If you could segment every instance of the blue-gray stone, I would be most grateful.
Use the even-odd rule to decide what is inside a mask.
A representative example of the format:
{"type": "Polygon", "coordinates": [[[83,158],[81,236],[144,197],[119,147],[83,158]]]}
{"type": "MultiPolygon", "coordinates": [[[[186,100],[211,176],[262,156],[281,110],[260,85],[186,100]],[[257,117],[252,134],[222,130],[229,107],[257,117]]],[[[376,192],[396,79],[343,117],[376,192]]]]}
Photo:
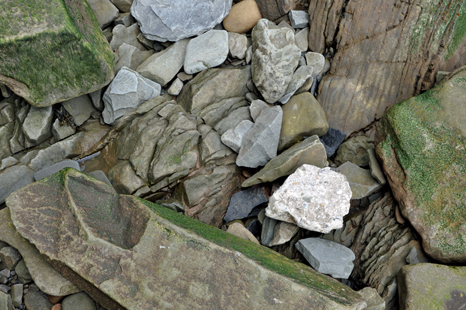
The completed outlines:
{"type": "Polygon", "coordinates": [[[347,136],[340,130],[332,128],[329,128],[328,132],[323,136],[320,139],[325,148],[327,155],[327,157],[330,157],[334,155],[338,148],[347,136]]]}
{"type": "Polygon", "coordinates": [[[229,222],[238,219],[242,219],[248,217],[250,213],[255,207],[267,202],[267,198],[260,188],[251,188],[236,193],[232,195],[224,220],[228,223],[229,222]]]}
{"type": "Polygon", "coordinates": [[[291,10],[288,14],[288,16],[290,20],[291,26],[294,28],[304,28],[308,26],[309,24],[310,17],[308,13],[304,11],[298,10],[291,10]]]}

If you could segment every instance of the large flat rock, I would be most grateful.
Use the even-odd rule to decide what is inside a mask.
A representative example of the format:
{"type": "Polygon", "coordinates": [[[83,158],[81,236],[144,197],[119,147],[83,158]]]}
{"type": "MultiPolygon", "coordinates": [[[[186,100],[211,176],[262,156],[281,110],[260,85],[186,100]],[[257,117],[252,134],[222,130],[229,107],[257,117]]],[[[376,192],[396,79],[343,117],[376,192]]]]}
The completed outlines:
{"type": "Polygon", "coordinates": [[[110,82],[114,74],[114,56],[111,49],[101,31],[97,20],[87,1],[79,0],[68,1],[60,0],[46,1],[42,0],[26,1],[7,0],[2,2],[2,8],[0,15],[0,82],[11,88],[15,93],[24,98],[33,105],[40,107],[47,106],[98,90],[110,82]]]}
{"type": "Polygon", "coordinates": [[[285,258],[277,253],[149,202],[130,196],[119,195],[109,186],[72,169],[67,169],[17,191],[8,198],[7,204],[11,211],[11,218],[19,233],[30,240],[44,256],[51,260],[52,265],[85,289],[88,294],[107,309],[227,309],[362,309],[366,304],[355,292],[343,285],[313,271],[308,267],[285,258]]]}

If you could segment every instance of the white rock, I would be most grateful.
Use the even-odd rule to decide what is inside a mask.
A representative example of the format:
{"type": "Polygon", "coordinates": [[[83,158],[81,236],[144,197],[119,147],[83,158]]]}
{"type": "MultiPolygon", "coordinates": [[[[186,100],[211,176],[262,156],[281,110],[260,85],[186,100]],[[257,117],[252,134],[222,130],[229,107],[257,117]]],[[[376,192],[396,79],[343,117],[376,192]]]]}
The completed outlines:
{"type": "Polygon", "coordinates": [[[244,136],[254,125],[254,123],[248,120],[243,120],[234,128],[227,130],[221,137],[221,141],[230,148],[237,153],[238,153],[241,146],[242,140],[244,136]]]}
{"type": "Polygon", "coordinates": [[[170,87],[167,91],[169,95],[175,96],[179,95],[184,85],[182,81],[178,78],[176,78],[173,82],[170,87]]]}
{"type": "Polygon", "coordinates": [[[211,30],[193,39],[191,39],[186,48],[186,55],[184,63],[184,71],[189,74],[193,74],[209,68],[217,66],[221,64],[226,60],[229,51],[228,46],[228,32],[224,30],[211,30]]]}
{"type": "Polygon", "coordinates": [[[303,165],[287,178],[285,182],[273,195],[270,199],[266,212],[267,216],[279,220],[292,223],[308,230],[326,233],[343,226],[343,216],[349,212],[350,204],[352,193],[348,182],[343,174],[334,171],[327,167],[322,169],[318,167],[309,165],[303,165]]]}
{"type": "Polygon", "coordinates": [[[232,32],[228,32],[228,38],[229,52],[231,56],[240,59],[244,59],[246,55],[246,52],[248,48],[248,44],[246,35],[244,34],[240,34],[232,32]]]}

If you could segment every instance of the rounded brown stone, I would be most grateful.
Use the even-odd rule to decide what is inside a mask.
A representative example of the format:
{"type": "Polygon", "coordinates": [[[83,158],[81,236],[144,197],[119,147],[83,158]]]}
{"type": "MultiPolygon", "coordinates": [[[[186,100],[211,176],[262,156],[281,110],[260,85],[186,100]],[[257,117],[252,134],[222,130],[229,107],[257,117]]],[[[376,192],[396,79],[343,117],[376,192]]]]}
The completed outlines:
{"type": "Polygon", "coordinates": [[[228,31],[238,33],[244,33],[250,31],[262,17],[256,2],[253,0],[244,0],[232,6],[228,16],[224,19],[223,24],[224,28],[228,31]]]}

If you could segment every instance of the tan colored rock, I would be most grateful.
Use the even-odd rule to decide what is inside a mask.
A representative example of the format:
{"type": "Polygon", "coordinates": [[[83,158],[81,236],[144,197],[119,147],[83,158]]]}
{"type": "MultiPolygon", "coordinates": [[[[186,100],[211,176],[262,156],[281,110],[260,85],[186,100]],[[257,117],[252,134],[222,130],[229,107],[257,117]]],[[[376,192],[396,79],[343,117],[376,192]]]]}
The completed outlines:
{"type": "Polygon", "coordinates": [[[244,0],[234,5],[233,5],[227,17],[223,21],[223,26],[227,31],[232,32],[241,33],[245,33],[251,30],[262,17],[256,2],[255,0],[244,0]]]}
{"type": "Polygon", "coordinates": [[[292,239],[295,234],[299,231],[299,227],[294,224],[285,222],[279,222],[274,228],[274,232],[273,239],[269,242],[269,247],[277,245],[280,245],[285,243],[292,239]]]}
{"type": "Polygon", "coordinates": [[[243,239],[248,240],[257,244],[260,245],[259,241],[258,241],[250,231],[241,224],[237,222],[233,223],[234,224],[229,225],[227,232],[232,234],[243,239]]]}

